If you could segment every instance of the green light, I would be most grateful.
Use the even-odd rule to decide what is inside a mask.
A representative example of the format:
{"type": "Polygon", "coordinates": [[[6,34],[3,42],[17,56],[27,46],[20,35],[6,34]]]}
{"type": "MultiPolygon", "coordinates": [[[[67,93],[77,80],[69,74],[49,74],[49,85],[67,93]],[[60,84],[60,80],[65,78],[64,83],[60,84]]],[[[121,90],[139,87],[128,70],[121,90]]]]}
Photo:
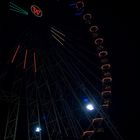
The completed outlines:
{"type": "Polygon", "coordinates": [[[17,12],[23,13],[27,15],[28,15],[28,12],[21,10],[10,8],[9,10],[17,12]]]}
{"type": "Polygon", "coordinates": [[[28,15],[28,12],[24,10],[15,4],[11,2],[8,3],[10,3],[9,7],[10,5],[10,9],[9,10],[19,13],[26,15],[28,15]]]}
{"type": "Polygon", "coordinates": [[[16,10],[24,12],[24,10],[18,8],[11,5],[10,4],[10,8],[12,8],[16,10]]]}
{"type": "Polygon", "coordinates": [[[19,9],[19,10],[23,10],[24,11],[22,8],[11,2],[10,1],[10,6],[12,6],[19,9]]]}
{"type": "Polygon", "coordinates": [[[13,9],[9,9],[9,10],[19,13],[26,15],[28,15],[28,12],[24,12],[13,9]]]}

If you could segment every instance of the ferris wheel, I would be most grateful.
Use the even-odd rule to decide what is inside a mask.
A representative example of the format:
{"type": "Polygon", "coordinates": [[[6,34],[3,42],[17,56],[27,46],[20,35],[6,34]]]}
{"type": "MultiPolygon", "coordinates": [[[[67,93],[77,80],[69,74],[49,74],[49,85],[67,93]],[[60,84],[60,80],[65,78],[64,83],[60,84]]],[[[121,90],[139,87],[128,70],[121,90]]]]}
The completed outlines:
{"type": "Polygon", "coordinates": [[[95,19],[93,11],[89,9],[89,2],[85,0],[71,0],[67,2],[62,0],[22,1],[13,1],[11,0],[8,5],[9,9],[7,17],[7,22],[4,27],[3,31],[7,33],[3,38],[7,37],[7,41],[1,49],[1,54],[0,58],[6,63],[1,62],[0,91],[0,100],[7,104],[7,118],[5,122],[3,134],[1,136],[3,140],[20,140],[24,139],[31,140],[42,140],[83,139],[93,139],[98,135],[105,133],[104,125],[107,125],[117,139],[122,139],[110,121],[108,115],[108,110],[111,103],[112,90],[111,89],[112,84],[111,67],[108,56],[109,56],[105,41],[102,32],[102,28],[95,19]]]}

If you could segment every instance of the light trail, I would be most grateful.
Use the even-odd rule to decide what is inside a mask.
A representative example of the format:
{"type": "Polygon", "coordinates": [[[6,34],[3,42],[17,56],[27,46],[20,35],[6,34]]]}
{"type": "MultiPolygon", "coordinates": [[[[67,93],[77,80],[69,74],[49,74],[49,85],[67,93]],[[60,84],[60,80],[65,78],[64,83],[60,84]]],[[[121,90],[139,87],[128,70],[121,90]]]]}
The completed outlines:
{"type": "Polygon", "coordinates": [[[65,37],[65,34],[64,34],[56,29],[52,27],[50,28],[55,31],[65,37]]]}
{"type": "Polygon", "coordinates": [[[60,39],[63,41],[66,41],[61,37],[59,36],[61,35],[59,35],[52,30],[49,30],[60,39]]]}
{"type": "Polygon", "coordinates": [[[20,46],[19,44],[16,50],[12,59],[11,63],[13,63],[16,57],[20,47],[20,46]]]}
{"type": "Polygon", "coordinates": [[[10,6],[12,6],[20,10],[26,11],[22,9],[22,8],[11,2],[9,2],[10,4],[10,6]]]}
{"type": "Polygon", "coordinates": [[[23,68],[25,69],[26,68],[27,58],[28,50],[26,48],[24,60],[24,64],[23,68]]]}
{"type": "Polygon", "coordinates": [[[10,10],[24,15],[28,15],[28,12],[16,11],[18,10],[12,9],[8,9],[10,10]]]}
{"type": "Polygon", "coordinates": [[[57,38],[53,35],[52,35],[54,39],[58,41],[63,47],[65,45],[57,38]]]}
{"type": "Polygon", "coordinates": [[[28,12],[21,8],[15,4],[11,2],[9,2],[9,5],[10,9],[9,10],[20,13],[26,15],[28,15],[28,12]]]}

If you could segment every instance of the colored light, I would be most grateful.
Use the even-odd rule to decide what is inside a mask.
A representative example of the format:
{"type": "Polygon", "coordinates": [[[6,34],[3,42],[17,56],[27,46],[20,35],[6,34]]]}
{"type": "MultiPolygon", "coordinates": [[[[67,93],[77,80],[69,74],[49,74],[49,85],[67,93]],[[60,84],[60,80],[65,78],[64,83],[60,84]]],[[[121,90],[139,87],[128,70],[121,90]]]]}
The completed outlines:
{"type": "Polygon", "coordinates": [[[9,2],[9,10],[16,12],[21,14],[28,15],[28,12],[23,9],[15,4],[11,2],[9,2]]]}
{"type": "Polygon", "coordinates": [[[31,5],[31,9],[30,7],[32,13],[37,17],[42,17],[43,13],[41,9],[39,7],[35,5],[31,5]]]}
{"type": "Polygon", "coordinates": [[[19,44],[16,50],[12,59],[12,62],[10,63],[13,63],[19,50],[20,46],[19,44]]]}
{"type": "Polygon", "coordinates": [[[24,64],[23,68],[25,69],[26,68],[27,58],[28,50],[26,48],[24,59],[24,64]]]}
{"type": "Polygon", "coordinates": [[[88,98],[84,98],[84,102],[88,102],[89,101],[88,98]]]}

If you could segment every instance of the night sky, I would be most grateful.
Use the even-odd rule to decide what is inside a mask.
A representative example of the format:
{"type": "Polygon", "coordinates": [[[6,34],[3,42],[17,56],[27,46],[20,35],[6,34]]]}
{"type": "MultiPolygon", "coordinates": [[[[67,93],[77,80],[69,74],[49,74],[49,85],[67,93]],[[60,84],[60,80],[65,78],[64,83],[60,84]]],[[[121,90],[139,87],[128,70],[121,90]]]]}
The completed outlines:
{"type": "Polygon", "coordinates": [[[126,139],[136,139],[138,135],[138,131],[137,127],[139,124],[139,120],[138,115],[140,111],[138,103],[139,97],[139,90],[138,86],[139,82],[138,77],[138,69],[139,65],[138,58],[138,45],[139,47],[138,38],[138,25],[139,27],[138,21],[139,15],[138,17],[137,9],[134,5],[136,4],[132,2],[130,4],[128,1],[124,4],[119,1],[117,2],[112,4],[114,8],[113,10],[112,8],[112,16],[110,17],[112,22],[111,25],[113,25],[112,31],[113,38],[111,39],[112,41],[111,50],[112,48],[112,55],[113,77],[113,91],[114,89],[113,96],[114,94],[113,101],[112,112],[113,120],[118,127],[121,133],[124,137],[126,139]]]}
{"type": "MultiPolygon", "coordinates": [[[[138,59],[138,49],[139,45],[138,40],[138,26],[137,19],[139,18],[136,7],[131,3],[127,3],[123,4],[119,1],[114,2],[99,0],[95,0],[95,4],[94,1],[93,8],[96,14],[96,18],[98,22],[103,27],[103,35],[106,41],[106,46],[110,54],[110,62],[112,66],[113,88],[113,92],[112,103],[110,111],[110,118],[124,139],[127,140],[131,138],[135,140],[138,135],[139,121],[138,114],[140,113],[139,104],[139,83],[138,72],[139,74],[138,68],[139,64],[138,59]],[[136,10],[131,10],[134,9],[136,10]]],[[[0,66],[5,65],[8,57],[11,52],[7,52],[8,49],[3,48],[4,44],[9,47],[8,45],[14,43],[14,40],[12,43],[12,38],[14,38],[15,34],[11,34],[7,35],[8,30],[13,30],[8,26],[6,29],[7,23],[9,20],[7,14],[7,6],[3,3],[4,10],[2,10],[2,16],[0,24],[0,34],[1,38],[0,59],[3,50],[5,54],[5,59],[0,60],[0,66]],[[8,43],[7,39],[11,40],[8,43]]],[[[1,73],[5,70],[2,67],[0,71],[1,73]]],[[[2,116],[2,111],[0,111],[0,116],[2,116]]],[[[23,25],[28,23],[24,21],[23,25]]],[[[20,17],[18,18],[21,20],[23,19],[20,17]]],[[[22,28],[20,25],[18,29],[22,28]]],[[[51,20],[57,20],[56,18],[51,20]]],[[[19,30],[15,31],[18,33],[19,30]]],[[[90,8],[93,6],[88,6],[90,8]]],[[[14,21],[11,23],[14,24],[14,21]]],[[[34,20],[34,18],[31,19],[34,20]]],[[[65,19],[60,19],[63,20],[65,19]]]]}

